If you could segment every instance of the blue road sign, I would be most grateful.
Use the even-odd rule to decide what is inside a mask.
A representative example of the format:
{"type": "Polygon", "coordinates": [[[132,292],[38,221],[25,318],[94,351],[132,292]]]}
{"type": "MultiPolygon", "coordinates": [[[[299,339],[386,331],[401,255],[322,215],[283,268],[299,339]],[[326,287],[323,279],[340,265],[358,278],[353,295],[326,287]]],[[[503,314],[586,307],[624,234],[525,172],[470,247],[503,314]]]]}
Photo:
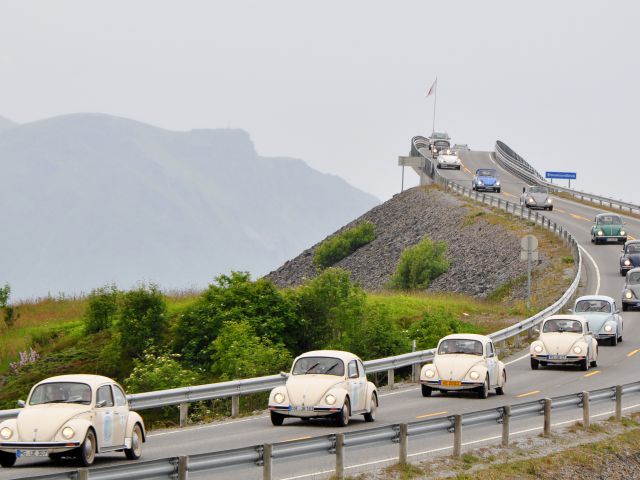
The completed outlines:
{"type": "Polygon", "coordinates": [[[547,171],[546,173],[545,171],[545,178],[552,179],[564,179],[573,180],[577,179],[576,172],[551,172],[547,171]]]}

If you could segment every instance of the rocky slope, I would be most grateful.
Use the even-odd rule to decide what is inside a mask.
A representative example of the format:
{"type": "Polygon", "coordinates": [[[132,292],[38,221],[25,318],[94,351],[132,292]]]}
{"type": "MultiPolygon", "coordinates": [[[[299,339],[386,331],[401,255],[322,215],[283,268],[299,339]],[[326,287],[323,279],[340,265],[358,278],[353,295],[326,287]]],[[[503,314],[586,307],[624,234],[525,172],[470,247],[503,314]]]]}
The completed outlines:
{"type": "MultiPolygon", "coordinates": [[[[433,240],[442,240],[448,243],[448,254],[452,264],[449,270],[434,281],[428,290],[436,292],[456,292],[480,297],[484,297],[502,285],[521,276],[525,268],[519,259],[520,251],[520,241],[517,235],[500,224],[489,223],[480,217],[474,217],[468,205],[461,199],[434,188],[416,187],[395,196],[390,200],[374,208],[338,231],[334,235],[363,221],[370,221],[376,225],[377,238],[335,265],[352,272],[352,278],[367,290],[379,290],[384,288],[394,272],[402,251],[428,236],[433,240]]],[[[298,286],[306,278],[313,278],[318,273],[312,263],[316,244],[268,275],[269,279],[281,287],[298,286]]],[[[545,268],[549,262],[543,258],[539,268],[545,268]]]]}

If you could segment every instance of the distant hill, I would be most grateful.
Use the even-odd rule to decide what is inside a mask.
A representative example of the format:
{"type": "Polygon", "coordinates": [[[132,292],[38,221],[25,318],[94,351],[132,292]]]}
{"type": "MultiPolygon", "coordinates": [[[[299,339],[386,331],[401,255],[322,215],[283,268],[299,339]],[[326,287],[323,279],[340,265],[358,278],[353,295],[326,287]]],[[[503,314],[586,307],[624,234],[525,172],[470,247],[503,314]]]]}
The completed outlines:
{"type": "Polygon", "coordinates": [[[157,282],[164,288],[203,287],[217,274],[237,270],[248,270],[257,275],[263,274],[377,204],[376,198],[349,185],[342,179],[313,170],[300,160],[288,158],[266,158],[258,156],[247,132],[235,129],[170,131],[122,118],[98,114],[73,114],[20,125],[6,121],[11,128],[0,128],[0,211],[3,227],[0,236],[0,284],[11,283],[15,298],[85,291],[112,281],[127,289],[140,280],[157,282]]]}
{"type": "Polygon", "coordinates": [[[18,124],[4,117],[0,116],[0,133],[4,131],[17,125],[18,124]]]}

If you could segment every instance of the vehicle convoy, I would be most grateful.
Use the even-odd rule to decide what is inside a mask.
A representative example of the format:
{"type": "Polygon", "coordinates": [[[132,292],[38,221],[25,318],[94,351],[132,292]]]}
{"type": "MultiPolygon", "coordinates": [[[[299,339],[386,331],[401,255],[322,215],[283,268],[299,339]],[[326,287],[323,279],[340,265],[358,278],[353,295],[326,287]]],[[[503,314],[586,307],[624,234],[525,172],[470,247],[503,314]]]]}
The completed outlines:
{"type": "Polygon", "coordinates": [[[479,191],[492,191],[500,193],[501,189],[500,181],[499,181],[496,170],[491,168],[482,168],[476,170],[475,174],[472,180],[472,190],[479,191]]]}
{"type": "Polygon", "coordinates": [[[480,398],[487,398],[490,389],[494,389],[497,395],[503,395],[507,377],[505,366],[498,358],[492,340],[487,336],[472,334],[453,334],[444,337],[439,341],[433,362],[422,367],[420,375],[420,381],[423,396],[429,397],[435,389],[444,394],[454,391],[475,391],[480,398]]]}
{"type": "Polygon", "coordinates": [[[621,257],[620,258],[620,275],[625,276],[628,271],[634,268],[640,267],[640,240],[631,240],[626,242],[623,248],[621,257]]]}
{"type": "Polygon", "coordinates": [[[62,375],[43,380],[33,387],[26,402],[18,401],[22,408],[17,417],[0,422],[0,466],[12,467],[18,458],[29,457],[48,457],[56,462],[66,456],[74,456],[82,467],[92,465],[97,453],[123,451],[128,459],[133,460],[140,458],[146,435],[143,421],[139,414],[130,410],[125,393],[117,383],[106,377],[95,375],[62,375]]]}
{"type": "Polygon", "coordinates": [[[640,307],[640,268],[633,268],[627,272],[625,279],[625,284],[622,293],[622,301],[623,311],[626,311],[632,308],[636,308],[640,307]]]}
{"type": "Polygon", "coordinates": [[[364,415],[365,422],[374,422],[378,403],[378,394],[375,385],[367,380],[362,360],[352,353],[334,350],[319,350],[305,353],[294,360],[290,374],[284,374],[287,378],[285,385],[274,388],[270,393],[268,405],[272,424],[277,426],[282,425],[285,417],[297,417],[304,419],[323,417],[333,417],[339,426],[346,426],[353,415],[364,415]]]}
{"type": "Polygon", "coordinates": [[[589,322],[585,317],[577,315],[553,315],[543,321],[539,339],[533,342],[530,347],[531,368],[536,371],[540,366],[555,365],[578,365],[584,371],[597,366],[598,343],[590,329],[589,322]]]}
{"type": "Polygon", "coordinates": [[[623,339],[623,320],[619,312],[618,306],[613,298],[607,296],[595,295],[580,296],[575,302],[573,310],[574,313],[583,317],[588,321],[589,327],[597,341],[604,341],[614,346],[623,339]]]}
{"type": "Polygon", "coordinates": [[[624,227],[625,224],[619,215],[608,213],[601,213],[595,216],[593,227],[591,229],[591,242],[597,244],[610,242],[611,241],[624,244],[627,240],[627,233],[624,227]]]}
{"type": "Polygon", "coordinates": [[[451,147],[450,141],[451,139],[446,132],[433,132],[429,139],[429,147],[431,151],[432,155],[434,159],[443,151],[449,150],[451,147]]]}
{"type": "Polygon", "coordinates": [[[442,151],[437,157],[437,161],[436,165],[438,169],[447,168],[460,170],[461,166],[461,161],[456,151],[449,150],[442,151]]]}
{"type": "Polygon", "coordinates": [[[545,186],[532,185],[532,186],[523,187],[523,192],[520,198],[520,204],[528,208],[536,208],[548,210],[553,210],[553,204],[549,189],[545,186]]]}

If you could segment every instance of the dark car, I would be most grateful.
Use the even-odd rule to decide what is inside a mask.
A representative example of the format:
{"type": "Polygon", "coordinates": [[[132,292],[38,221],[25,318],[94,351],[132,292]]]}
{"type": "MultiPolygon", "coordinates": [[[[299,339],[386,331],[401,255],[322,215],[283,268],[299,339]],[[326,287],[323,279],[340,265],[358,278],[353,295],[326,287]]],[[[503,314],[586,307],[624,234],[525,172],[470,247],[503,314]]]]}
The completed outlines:
{"type": "Polygon", "coordinates": [[[623,311],[627,311],[631,308],[635,308],[640,307],[640,268],[634,268],[627,272],[622,293],[622,301],[623,311]]]}
{"type": "Polygon", "coordinates": [[[640,267],[640,240],[633,240],[631,241],[627,241],[622,251],[622,255],[620,258],[620,275],[625,276],[628,271],[636,267],[640,267]]]}
{"type": "Polygon", "coordinates": [[[501,189],[500,182],[497,176],[496,170],[491,168],[482,168],[477,170],[473,178],[472,183],[472,190],[478,191],[483,190],[488,191],[492,191],[500,193],[501,189]]]}

